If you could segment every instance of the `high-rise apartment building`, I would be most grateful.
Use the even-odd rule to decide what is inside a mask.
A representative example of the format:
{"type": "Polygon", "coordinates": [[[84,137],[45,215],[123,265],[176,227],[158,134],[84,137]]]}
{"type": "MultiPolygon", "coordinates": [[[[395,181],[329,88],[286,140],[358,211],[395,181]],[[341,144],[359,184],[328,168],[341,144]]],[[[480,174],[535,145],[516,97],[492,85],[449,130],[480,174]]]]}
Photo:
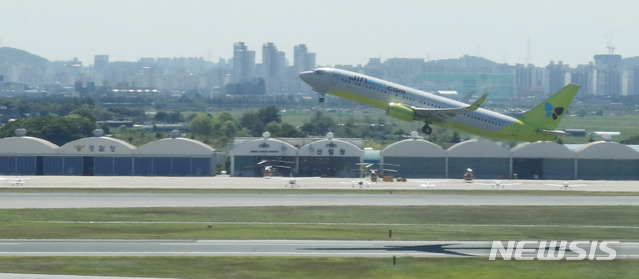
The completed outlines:
{"type": "Polygon", "coordinates": [[[621,87],[621,55],[613,54],[606,54],[602,55],[594,55],[595,64],[596,80],[595,95],[602,96],[610,96],[621,95],[622,92],[621,87]]]}
{"type": "Polygon", "coordinates": [[[294,47],[294,63],[293,65],[295,74],[305,71],[312,70],[316,67],[316,53],[309,53],[306,44],[301,44],[294,47]]]}
{"type": "Polygon", "coordinates": [[[99,72],[103,72],[107,69],[109,61],[109,55],[95,55],[94,58],[94,71],[99,72]]]}
{"type": "Polygon", "coordinates": [[[262,52],[262,66],[264,70],[264,77],[268,79],[275,79],[282,78],[284,74],[285,70],[285,53],[277,50],[277,47],[272,43],[267,43],[263,45],[262,52]]]}
{"type": "Polygon", "coordinates": [[[234,44],[233,49],[233,66],[231,80],[232,83],[249,83],[254,76],[255,66],[255,51],[249,51],[247,47],[244,42],[239,42],[234,44]]]}

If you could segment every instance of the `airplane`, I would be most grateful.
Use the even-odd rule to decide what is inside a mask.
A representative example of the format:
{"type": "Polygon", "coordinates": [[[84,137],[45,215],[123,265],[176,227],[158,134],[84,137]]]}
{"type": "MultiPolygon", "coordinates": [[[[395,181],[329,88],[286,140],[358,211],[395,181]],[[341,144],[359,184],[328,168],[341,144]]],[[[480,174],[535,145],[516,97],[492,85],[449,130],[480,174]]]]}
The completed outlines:
{"type": "Polygon", "coordinates": [[[421,187],[427,189],[431,189],[435,187],[436,185],[436,183],[446,183],[449,181],[439,181],[425,180],[427,181],[421,180],[410,180],[406,182],[408,182],[421,183],[421,187]]]}
{"type": "Polygon", "coordinates": [[[375,184],[375,182],[370,182],[372,181],[365,180],[362,178],[359,180],[355,180],[348,182],[341,182],[339,183],[346,184],[351,184],[354,189],[355,187],[355,185],[359,185],[359,188],[363,188],[364,185],[366,185],[366,187],[370,187],[370,184],[375,184]]]}
{"type": "Polygon", "coordinates": [[[32,178],[24,178],[18,177],[12,178],[0,177],[0,180],[9,180],[13,181],[11,183],[12,186],[23,186],[25,181],[27,181],[31,179],[32,178]]]}
{"type": "Polygon", "coordinates": [[[582,186],[586,186],[588,184],[572,184],[572,185],[567,182],[569,181],[563,181],[563,183],[561,184],[547,184],[545,185],[551,186],[555,186],[562,187],[559,189],[567,190],[572,189],[572,187],[582,186]]]}
{"type": "Polygon", "coordinates": [[[290,177],[271,177],[277,179],[288,180],[288,183],[284,186],[287,187],[290,185],[291,188],[300,187],[298,183],[297,185],[297,181],[307,179],[318,178],[322,178],[320,177],[293,177],[292,173],[291,172],[290,177]]]}
{"type": "Polygon", "coordinates": [[[514,185],[522,184],[520,183],[503,183],[503,181],[498,180],[494,180],[493,183],[476,183],[478,184],[491,186],[492,189],[504,189],[506,185],[507,186],[514,185]]]}
{"type": "Polygon", "coordinates": [[[485,94],[470,105],[430,93],[369,76],[345,70],[325,67],[303,72],[299,74],[300,79],[321,95],[319,99],[320,103],[324,102],[324,95],[328,94],[382,109],[391,117],[410,122],[415,121],[421,121],[425,123],[421,131],[428,135],[432,132],[431,124],[455,129],[487,138],[506,140],[525,141],[531,142],[543,140],[553,140],[560,135],[569,135],[565,131],[555,130],[580,87],[575,84],[569,84],[547,99],[530,110],[518,119],[502,114],[481,108],[480,107],[489,94],[485,94]]]}

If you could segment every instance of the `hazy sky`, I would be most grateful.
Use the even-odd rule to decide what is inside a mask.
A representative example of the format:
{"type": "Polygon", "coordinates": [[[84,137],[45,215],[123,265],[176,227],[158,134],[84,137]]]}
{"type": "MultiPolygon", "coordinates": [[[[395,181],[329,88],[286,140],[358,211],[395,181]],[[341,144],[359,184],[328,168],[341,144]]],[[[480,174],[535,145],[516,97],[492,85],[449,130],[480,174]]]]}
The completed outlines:
{"type": "Polygon", "coordinates": [[[573,1],[551,0],[391,0],[261,0],[251,1],[229,0],[0,0],[0,45],[22,49],[50,60],[67,60],[77,57],[90,65],[95,54],[109,54],[111,61],[136,61],[141,57],[178,57],[231,58],[233,43],[243,41],[256,53],[256,62],[261,62],[261,48],[265,42],[274,42],[292,64],[294,45],[305,43],[310,51],[317,53],[317,65],[366,64],[369,58],[426,58],[435,59],[458,58],[464,55],[479,55],[494,61],[511,64],[531,62],[538,66],[546,66],[550,60],[563,61],[573,67],[593,61],[593,54],[605,54],[610,40],[618,53],[625,57],[639,56],[639,0],[581,0],[573,1]]]}

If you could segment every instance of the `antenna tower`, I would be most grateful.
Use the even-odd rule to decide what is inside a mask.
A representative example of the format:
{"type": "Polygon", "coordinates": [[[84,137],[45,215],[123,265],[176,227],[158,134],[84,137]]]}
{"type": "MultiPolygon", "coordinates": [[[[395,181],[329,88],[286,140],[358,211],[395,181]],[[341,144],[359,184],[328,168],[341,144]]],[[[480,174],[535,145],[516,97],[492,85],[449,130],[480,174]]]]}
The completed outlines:
{"type": "Polygon", "coordinates": [[[612,31],[610,35],[608,38],[608,42],[607,47],[609,55],[610,54],[614,54],[615,48],[614,43],[613,45],[612,35],[612,31]]]}

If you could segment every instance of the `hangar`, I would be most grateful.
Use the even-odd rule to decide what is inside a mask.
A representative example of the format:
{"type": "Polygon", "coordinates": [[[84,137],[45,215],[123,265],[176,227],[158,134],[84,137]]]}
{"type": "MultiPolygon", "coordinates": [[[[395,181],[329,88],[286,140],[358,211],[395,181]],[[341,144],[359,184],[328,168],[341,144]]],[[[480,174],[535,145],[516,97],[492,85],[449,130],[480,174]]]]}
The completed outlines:
{"type": "Polygon", "coordinates": [[[44,158],[45,167],[44,172],[45,175],[84,175],[88,176],[97,175],[131,175],[132,161],[132,157],[136,147],[121,140],[103,136],[103,132],[100,128],[94,131],[94,137],[78,139],[62,145],[55,156],[48,156],[44,158]]]}
{"type": "Polygon", "coordinates": [[[575,170],[575,153],[563,145],[553,142],[543,141],[520,144],[512,149],[513,167],[513,173],[517,174],[518,178],[527,179],[575,179],[576,175],[575,170]]]}
{"type": "Polygon", "coordinates": [[[381,151],[382,161],[383,168],[396,170],[396,175],[409,178],[447,177],[447,155],[445,150],[437,145],[419,138],[416,132],[412,132],[412,138],[397,142],[390,145],[381,151]]]}
{"type": "Polygon", "coordinates": [[[339,177],[358,177],[357,163],[363,162],[364,150],[354,139],[335,139],[330,131],[325,138],[289,139],[276,139],[270,138],[270,132],[264,132],[263,137],[259,138],[236,138],[234,143],[229,152],[231,167],[230,175],[235,176],[244,176],[255,177],[264,176],[266,172],[274,172],[282,176],[316,176],[339,177]]]}
{"type": "MultiPolygon", "coordinates": [[[[523,143],[511,149],[503,147],[496,142],[471,140],[459,143],[446,150],[413,134],[412,138],[394,143],[380,151],[364,150],[362,139],[336,139],[331,132],[324,138],[272,139],[267,131],[261,138],[237,138],[227,149],[230,161],[229,171],[232,176],[262,176],[267,167],[274,167],[279,170],[279,175],[350,177],[360,176],[356,164],[363,162],[368,151],[368,161],[381,163],[384,168],[398,170],[397,176],[416,178],[444,177],[461,178],[468,167],[473,169],[476,178],[492,179],[507,178],[516,173],[519,178],[534,179],[596,179],[639,180],[639,147],[610,142],[594,142],[583,145],[562,145],[552,142],[523,143]]],[[[94,137],[84,138],[59,146],[42,139],[26,136],[26,130],[17,128],[15,137],[0,138],[0,175],[96,175],[189,176],[215,176],[215,169],[226,158],[214,149],[198,141],[179,137],[179,131],[173,131],[171,138],[161,139],[147,144],[138,148],[124,141],[104,136],[101,130],[94,131],[94,137]]]]}
{"type": "Polygon", "coordinates": [[[133,164],[133,175],[149,176],[210,176],[215,175],[216,163],[216,158],[215,149],[201,142],[191,139],[178,137],[180,132],[172,131],[171,138],[162,139],[145,144],[137,149],[133,164]]]}
{"type": "Polygon", "coordinates": [[[17,129],[16,137],[0,138],[0,174],[11,175],[76,175],[125,176],[129,175],[158,176],[210,176],[215,175],[215,169],[219,161],[217,153],[214,149],[198,141],[179,137],[179,131],[172,131],[172,138],[155,141],[138,148],[122,140],[103,136],[103,131],[99,129],[94,130],[94,137],[80,139],[67,143],[60,147],[45,140],[26,136],[26,129],[17,129]]]}
{"type": "Polygon", "coordinates": [[[289,143],[276,139],[272,139],[269,132],[264,132],[262,138],[250,139],[246,141],[236,142],[237,145],[233,146],[229,153],[230,158],[231,176],[243,176],[252,177],[263,176],[265,171],[273,167],[280,171],[279,175],[290,176],[291,172],[297,165],[296,156],[297,158],[297,148],[289,143]]]}
{"type": "Polygon", "coordinates": [[[472,169],[476,178],[492,179],[501,178],[509,178],[512,172],[511,165],[511,151],[494,142],[486,141],[469,140],[456,144],[448,149],[448,177],[456,177],[463,178],[467,168],[472,169]]]}
{"type": "Polygon", "coordinates": [[[348,177],[354,177],[359,176],[359,170],[357,164],[361,162],[364,156],[364,150],[352,143],[344,140],[334,139],[333,133],[329,132],[326,139],[318,140],[310,143],[300,148],[298,152],[299,164],[299,175],[304,176],[348,177]]]}
{"type": "Polygon", "coordinates": [[[58,146],[46,140],[26,136],[26,129],[17,129],[15,137],[0,138],[0,174],[9,175],[43,175],[44,161],[45,156],[51,156],[57,151],[58,146]]]}
{"type": "Polygon", "coordinates": [[[580,179],[595,179],[618,180],[635,180],[639,179],[639,152],[625,145],[617,143],[601,141],[599,142],[593,142],[582,146],[575,150],[577,162],[576,163],[577,168],[576,177],[580,179]]]}

